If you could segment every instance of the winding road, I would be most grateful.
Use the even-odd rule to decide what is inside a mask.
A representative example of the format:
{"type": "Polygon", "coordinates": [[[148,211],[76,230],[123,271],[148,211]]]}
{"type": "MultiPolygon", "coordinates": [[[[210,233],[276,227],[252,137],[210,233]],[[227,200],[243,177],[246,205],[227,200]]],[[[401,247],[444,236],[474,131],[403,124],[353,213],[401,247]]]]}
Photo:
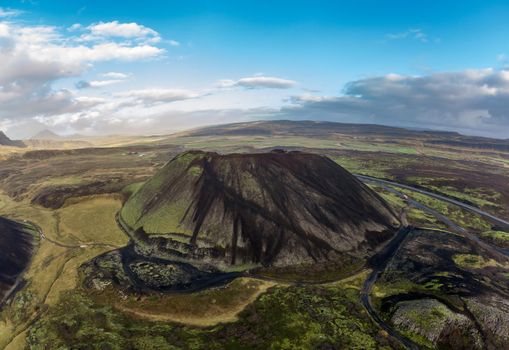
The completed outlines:
{"type": "MultiPolygon", "coordinates": [[[[403,227],[398,232],[372,259],[372,265],[376,266],[366,280],[361,291],[361,300],[366,310],[374,321],[391,336],[400,342],[405,348],[413,350],[419,349],[419,346],[409,339],[401,334],[379,316],[371,303],[370,294],[375,283],[407,237],[408,234],[412,231],[412,227],[403,227]]],[[[395,187],[402,188],[426,195],[439,200],[443,201],[480,216],[504,229],[509,230],[509,222],[472,206],[445,196],[408,185],[398,183],[393,181],[385,180],[363,175],[354,175],[361,181],[367,184],[375,184],[403,198],[404,194],[393,188],[395,187]]],[[[433,216],[448,227],[452,231],[466,236],[470,239],[475,241],[484,248],[493,253],[503,255],[506,259],[509,255],[509,249],[504,249],[482,241],[478,236],[461,227],[447,217],[435,210],[430,208],[411,198],[407,199],[408,204],[421,210],[433,216]]]]}
{"type": "Polygon", "coordinates": [[[397,233],[372,259],[372,265],[376,265],[364,283],[361,293],[361,300],[364,307],[374,321],[391,336],[397,340],[408,349],[418,350],[419,348],[414,342],[397,332],[392,326],[387,323],[379,316],[371,303],[370,294],[374,285],[378,278],[383,272],[390,261],[406,238],[408,234],[412,231],[412,227],[402,227],[397,233]]]}
{"type": "MultiPolygon", "coordinates": [[[[358,179],[365,183],[369,183],[377,185],[401,197],[405,195],[392,187],[402,188],[423,194],[438,200],[443,201],[480,216],[505,230],[509,230],[509,222],[503,219],[497,217],[478,208],[472,206],[436,193],[428,191],[408,185],[398,183],[393,181],[385,180],[363,175],[355,175],[358,179]]],[[[406,201],[412,206],[421,210],[433,216],[448,227],[453,232],[465,235],[470,239],[476,242],[485,249],[496,254],[501,255],[505,257],[509,257],[509,248],[502,248],[486,242],[482,240],[476,235],[470,232],[464,228],[458,225],[447,217],[435,210],[409,197],[406,201]]]]}
{"type": "Polygon", "coordinates": [[[509,221],[499,218],[478,208],[446,196],[442,195],[429,191],[409,185],[403,184],[396,182],[377,178],[365,175],[355,174],[356,177],[363,182],[374,183],[380,185],[387,185],[410,190],[418,193],[423,194],[459,207],[472,213],[477,214],[481,216],[491,222],[499,226],[504,229],[509,230],[509,221]]]}

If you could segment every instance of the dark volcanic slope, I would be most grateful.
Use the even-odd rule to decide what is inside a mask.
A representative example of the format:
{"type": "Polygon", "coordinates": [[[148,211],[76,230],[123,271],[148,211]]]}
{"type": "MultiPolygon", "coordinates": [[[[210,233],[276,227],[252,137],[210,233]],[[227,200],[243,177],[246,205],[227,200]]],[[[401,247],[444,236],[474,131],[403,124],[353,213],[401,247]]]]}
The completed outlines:
{"type": "Polygon", "coordinates": [[[396,214],[381,198],[333,161],[325,157],[301,152],[276,152],[261,154],[238,154],[222,155],[197,151],[192,151],[180,155],[173,159],[127,201],[121,212],[121,219],[130,228],[150,234],[162,234],[188,246],[179,247],[180,251],[194,247],[213,250],[207,257],[213,256],[219,261],[229,264],[258,264],[284,266],[333,260],[346,253],[360,256],[391,236],[399,222],[396,214]]]}
{"type": "Polygon", "coordinates": [[[22,147],[25,147],[25,145],[22,141],[16,140],[12,140],[5,135],[1,130],[0,132],[0,146],[22,147]]]}
{"type": "Polygon", "coordinates": [[[34,249],[34,236],[27,232],[30,229],[25,225],[0,217],[0,305],[8,295],[12,288],[16,285],[19,276],[25,269],[28,265],[34,249]]]}

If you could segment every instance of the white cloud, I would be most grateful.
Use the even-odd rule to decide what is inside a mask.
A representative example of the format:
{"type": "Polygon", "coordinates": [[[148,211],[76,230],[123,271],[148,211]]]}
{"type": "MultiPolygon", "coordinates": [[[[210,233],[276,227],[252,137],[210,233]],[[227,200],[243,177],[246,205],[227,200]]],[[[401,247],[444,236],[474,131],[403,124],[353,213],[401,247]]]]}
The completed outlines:
{"type": "Polygon", "coordinates": [[[70,31],[76,31],[82,29],[83,27],[80,23],[76,23],[72,25],[67,29],[70,31]]]}
{"type": "Polygon", "coordinates": [[[48,60],[55,59],[60,60],[66,63],[79,62],[93,62],[98,61],[121,60],[130,61],[161,56],[165,50],[151,45],[144,44],[142,45],[130,46],[113,42],[109,42],[90,46],[86,46],[82,45],[70,47],[62,46],[50,46],[43,48],[39,51],[42,59],[48,60]]]}
{"type": "Polygon", "coordinates": [[[423,43],[427,43],[429,40],[428,35],[421,30],[423,29],[416,28],[414,29],[409,29],[405,31],[397,33],[390,33],[386,35],[386,39],[391,40],[412,39],[419,41],[423,43]]]}
{"type": "Polygon", "coordinates": [[[87,38],[104,38],[111,37],[131,39],[147,39],[153,42],[157,42],[161,39],[159,33],[152,29],[136,23],[121,23],[117,21],[112,21],[110,22],[102,22],[90,25],[86,28],[90,31],[90,36],[87,38]]]}
{"type": "Polygon", "coordinates": [[[183,89],[144,89],[140,90],[133,90],[116,94],[115,97],[128,98],[137,103],[147,105],[152,105],[160,103],[168,103],[185,100],[197,98],[201,96],[201,94],[197,92],[183,89]]]}
{"type": "MultiPolygon", "coordinates": [[[[75,40],[77,36],[65,36],[58,28],[50,26],[28,26],[21,23],[0,21],[0,119],[4,125],[9,121],[29,118],[70,113],[75,113],[81,109],[90,108],[90,104],[79,100],[75,94],[66,90],[56,90],[52,87],[55,82],[63,78],[78,77],[89,69],[91,65],[97,62],[120,60],[131,61],[159,57],[163,55],[164,50],[154,45],[144,42],[140,43],[127,41],[107,41],[88,44],[75,40]]],[[[111,79],[89,82],[90,86],[103,86],[115,83],[118,79],[111,79]]],[[[8,125],[15,125],[13,121],[8,125]]]]}
{"type": "Polygon", "coordinates": [[[236,81],[228,79],[224,79],[217,82],[216,86],[220,88],[229,88],[238,86],[250,89],[261,88],[287,89],[295,87],[299,84],[295,81],[275,77],[259,76],[254,76],[252,77],[248,77],[242,78],[236,81]]]}
{"type": "Polygon", "coordinates": [[[100,88],[108,86],[125,82],[125,80],[121,79],[113,79],[109,80],[101,80],[83,81],[79,81],[76,85],[77,89],[94,88],[100,88]]]}
{"type": "Polygon", "coordinates": [[[0,18],[5,17],[12,17],[21,15],[23,12],[19,10],[4,8],[0,7],[0,18]]]}
{"type": "Polygon", "coordinates": [[[101,75],[106,78],[117,79],[125,79],[129,78],[130,75],[125,73],[117,72],[108,72],[101,75]]]}
{"type": "Polygon", "coordinates": [[[454,72],[438,73],[425,76],[390,75],[353,81],[345,86],[344,95],[335,97],[325,96],[298,96],[293,98],[294,106],[283,109],[282,115],[302,118],[356,122],[360,121],[380,124],[447,129],[467,132],[472,134],[497,136],[507,138],[509,134],[509,70],[496,70],[490,68],[454,72]]]}
{"type": "Polygon", "coordinates": [[[169,40],[168,42],[170,46],[172,46],[176,47],[180,46],[180,42],[179,42],[175,40],[169,40]]]}

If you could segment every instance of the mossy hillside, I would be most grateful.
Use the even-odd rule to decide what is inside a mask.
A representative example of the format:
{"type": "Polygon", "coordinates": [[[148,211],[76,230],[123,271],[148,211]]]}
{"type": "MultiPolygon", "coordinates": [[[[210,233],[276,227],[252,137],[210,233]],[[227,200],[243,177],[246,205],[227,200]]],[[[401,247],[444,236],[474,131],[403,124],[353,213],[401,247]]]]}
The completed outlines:
{"type": "Polygon", "coordinates": [[[462,348],[471,348],[478,349],[482,347],[482,341],[481,336],[472,321],[464,315],[453,311],[436,299],[424,298],[425,299],[412,300],[399,302],[393,315],[391,320],[398,328],[402,332],[424,348],[428,348],[432,349],[450,346],[452,344],[440,344],[447,335],[454,337],[456,346],[462,348]]]}
{"type": "Polygon", "coordinates": [[[190,204],[186,198],[176,198],[172,201],[164,202],[153,209],[151,213],[143,217],[147,206],[149,206],[152,199],[161,196],[165,196],[165,193],[161,193],[162,190],[170,191],[172,186],[185,186],[181,183],[167,183],[168,179],[186,179],[185,174],[190,173],[194,177],[201,173],[201,167],[192,164],[202,156],[192,152],[186,152],[174,158],[132,194],[121,210],[121,216],[124,221],[131,229],[135,230],[140,227],[144,227],[145,233],[187,233],[190,231],[180,226],[180,221],[190,204]]]}
{"type": "Polygon", "coordinates": [[[129,185],[128,185],[122,189],[121,193],[124,198],[127,199],[133,195],[135,193],[143,186],[145,182],[143,181],[139,182],[136,182],[129,185]]]}
{"type": "Polygon", "coordinates": [[[299,264],[307,264],[330,259],[331,255],[340,256],[342,252],[369,249],[390,237],[392,232],[400,225],[398,215],[389,204],[344,169],[326,157],[308,153],[275,151],[267,153],[221,155],[209,152],[190,151],[176,157],[168,163],[128,199],[121,212],[121,217],[131,230],[143,229],[146,234],[162,236],[187,235],[194,246],[214,249],[216,262],[234,265],[256,264],[285,266],[299,264]]]}

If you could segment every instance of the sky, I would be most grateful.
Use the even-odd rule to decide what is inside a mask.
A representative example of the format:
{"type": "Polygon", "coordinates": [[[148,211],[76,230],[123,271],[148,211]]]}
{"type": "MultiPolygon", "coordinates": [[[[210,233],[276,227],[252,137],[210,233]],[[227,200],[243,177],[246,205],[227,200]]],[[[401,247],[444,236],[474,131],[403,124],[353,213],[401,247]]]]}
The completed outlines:
{"type": "Polygon", "coordinates": [[[238,1],[205,0],[173,1],[151,0],[138,1],[52,0],[0,0],[0,128],[13,138],[26,138],[45,128],[63,134],[105,135],[110,134],[162,134],[205,125],[268,119],[319,120],[355,123],[369,123],[415,128],[458,131],[464,134],[509,139],[509,1],[451,1],[447,0],[379,1],[293,1],[279,0],[238,1]]]}

